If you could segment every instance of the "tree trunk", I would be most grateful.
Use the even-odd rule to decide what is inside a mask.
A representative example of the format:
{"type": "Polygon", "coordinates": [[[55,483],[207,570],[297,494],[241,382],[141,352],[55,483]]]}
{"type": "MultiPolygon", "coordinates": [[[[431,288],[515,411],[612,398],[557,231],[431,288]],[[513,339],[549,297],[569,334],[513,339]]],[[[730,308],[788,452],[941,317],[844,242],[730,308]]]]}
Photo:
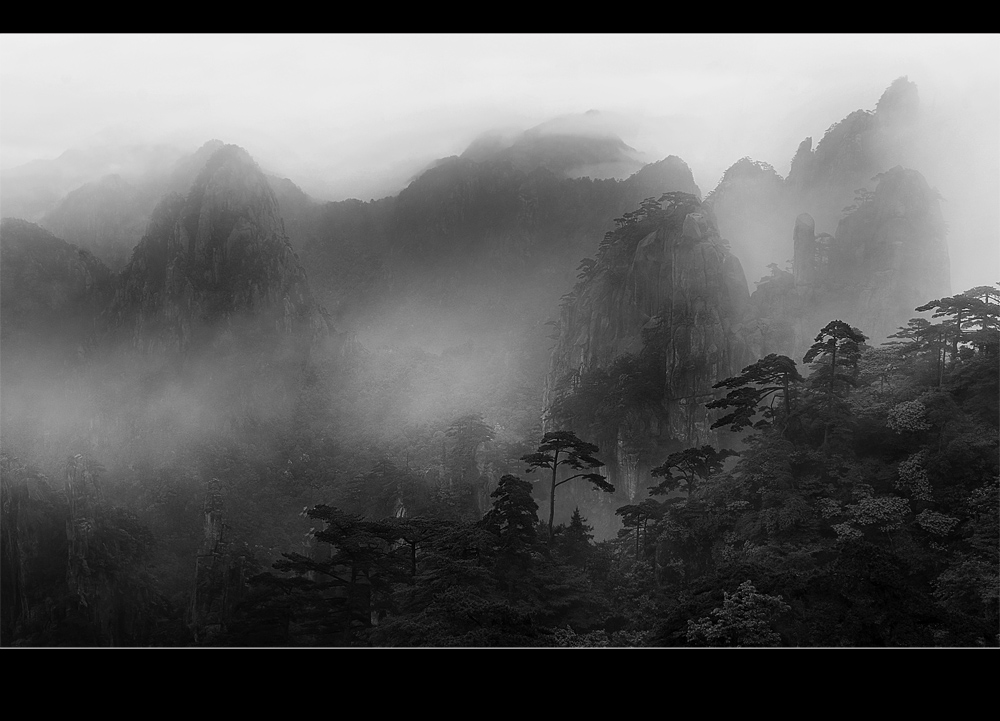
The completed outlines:
{"type": "Polygon", "coordinates": [[[550,494],[549,532],[549,544],[551,545],[553,541],[554,509],[554,503],[558,463],[559,450],[557,447],[553,456],[552,479],[550,494]]]}
{"type": "Polygon", "coordinates": [[[554,467],[550,493],[550,508],[548,529],[549,543],[551,544],[553,540],[554,508],[554,503],[556,484],[556,470],[554,467]]]}
{"type": "Polygon", "coordinates": [[[829,409],[832,410],[836,373],[836,355],[837,347],[836,342],[834,342],[832,351],[831,370],[831,376],[829,388],[829,409]]]}
{"type": "Polygon", "coordinates": [[[958,349],[960,338],[962,331],[961,327],[962,321],[962,315],[960,311],[957,315],[955,334],[953,340],[951,357],[953,365],[958,357],[958,349]]]}

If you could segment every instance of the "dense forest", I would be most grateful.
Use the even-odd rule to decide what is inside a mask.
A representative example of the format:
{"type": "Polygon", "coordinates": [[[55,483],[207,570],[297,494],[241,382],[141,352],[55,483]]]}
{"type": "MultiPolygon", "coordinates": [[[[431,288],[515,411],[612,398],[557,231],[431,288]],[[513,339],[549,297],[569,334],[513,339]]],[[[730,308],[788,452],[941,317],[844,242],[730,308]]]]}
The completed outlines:
{"type": "MultiPolygon", "coordinates": [[[[258,509],[280,507],[283,500],[308,498],[328,458],[314,445],[287,469],[275,467],[246,447],[203,448],[195,462],[215,474],[205,497],[181,478],[182,468],[156,469],[139,484],[111,483],[97,462],[80,454],[66,459],[63,479],[48,478],[13,456],[3,455],[4,637],[27,644],[68,645],[705,646],[995,646],[998,626],[998,355],[1000,351],[1000,288],[984,287],[928,303],[938,320],[913,319],[890,343],[869,347],[862,331],[835,319],[821,329],[801,363],[771,354],[717,384],[728,393],[712,403],[724,413],[716,423],[740,434],[739,450],[693,447],[669,454],[653,471],[648,498],[615,508],[623,523],[617,537],[597,542],[578,508],[566,525],[540,519],[530,477],[559,501],[564,482],[614,491],[598,473],[600,450],[568,430],[547,432],[529,449],[499,442],[481,418],[471,415],[413,437],[406,466],[384,459],[334,487],[329,501],[306,505],[299,513],[308,530],[287,539],[279,561],[270,564],[253,540],[265,521],[238,507],[253,495],[258,509]],[[478,468],[506,471],[487,498],[478,468]],[[197,559],[193,568],[179,568],[189,554],[197,559]]],[[[628,387],[604,388],[593,378],[577,394],[597,414],[628,387]]]]}
{"type": "Polygon", "coordinates": [[[749,157],[734,163],[704,200],[685,162],[674,155],[644,166],[618,137],[574,135],[545,124],[504,142],[489,135],[421,172],[397,197],[317,203],[291,182],[265,173],[244,149],[213,140],[191,155],[165,159],[140,179],[94,178],[28,219],[5,217],[0,228],[0,358],[2,365],[0,640],[4,646],[385,647],[999,646],[1000,615],[1000,283],[952,294],[942,197],[909,162],[919,104],[915,85],[902,77],[886,90],[874,111],[856,111],[798,148],[787,179],[749,157]],[[591,179],[580,168],[615,167],[628,177],[591,179]],[[751,289],[746,273],[769,272],[751,289]]]}

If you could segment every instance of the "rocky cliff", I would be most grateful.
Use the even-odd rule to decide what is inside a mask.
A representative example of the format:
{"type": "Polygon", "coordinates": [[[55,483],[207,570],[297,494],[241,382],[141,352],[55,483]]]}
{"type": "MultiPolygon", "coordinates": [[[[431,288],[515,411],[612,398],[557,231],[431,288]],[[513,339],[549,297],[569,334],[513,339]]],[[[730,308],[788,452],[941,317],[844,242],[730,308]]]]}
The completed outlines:
{"type": "Polygon", "coordinates": [[[782,178],[769,164],[744,158],[728,169],[719,184],[706,199],[717,217],[722,232],[744,263],[750,280],[767,275],[767,265],[774,262],[783,267],[793,254],[787,236],[799,213],[809,213],[818,228],[834,230],[843,214],[844,208],[853,204],[858,190],[873,191],[876,175],[898,165],[910,166],[916,155],[919,118],[919,98],[916,86],[905,78],[898,78],[881,96],[874,111],[857,110],[831,126],[814,148],[812,137],[802,140],[792,161],[787,178],[782,178]]]}
{"type": "MultiPolygon", "coordinates": [[[[318,211],[319,220],[300,224],[312,230],[298,246],[322,292],[321,301],[346,322],[376,322],[381,326],[400,309],[412,308],[419,316],[400,323],[404,328],[428,315],[424,310],[428,305],[439,315],[458,315],[460,325],[473,313],[490,315],[494,321],[542,314],[572,282],[573,269],[580,257],[593,253],[602,235],[614,227],[611,219],[638,205],[643,198],[674,189],[700,195],[689,168],[676,156],[646,166],[625,180],[562,177],[541,165],[527,171],[504,154],[479,159],[449,158],[423,173],[396,197],[371,202],[349,201],[328,204],[318,211]]],[[[473,328],[486,322],[479,318],[466,324],[473,328]]]]}
{"type": "Polygon", "coordinates": [[[756,346],[761,354],[778,353],[799,359],[811,343],[813,335],[832,318],[841,319],[864,332],[873,346],[881,343],[918,313],[914,310],[928,297],[943,297],[950,294],[948,249],[945,238],[946,230],[939,205],[939,197],[918,171],[897,167],[878,175],[875,192],[860,194],[856,205],[838,222],[835,235],[818,231],[816,222],[808,213],[799,214],[791,234],[794,250],[793,273],[773,269],[772,275],[762,280],[750,300],[756,346]]]}
{"type": "Polygon", "coordinates": [[[792,257],[786,241],[787,230],[780,225],[790,214],[793,204],[783,179],[771,165],[745,157],[728,168],[717,187],[706,197],[706,204],[711,207],[719,225],[720,234],[730,242],[733,251],[741,260],[750,275],[748,279],[753,281],[765,273],[768,265],[775,262],[781,266],[792,257]]]}
{"type": "Polygon", "coordinates": [[[937,194],[917,171],[883,164],[907,154],[918,101],[914,85],[900,78],[882,96],[875,112],[858,111],[832,127],[813,151],[811,138],[802,143],[785,180],[769,165],[746,158],[734,164],[702,205],[692,196],[670,194],[618,219],[620,228],[606,238],[597,257],[580,264],[580,282],[564,299],[545,393],[546,423],[552,428],[572,428],[601,446],[611,480],[630,502],[648,482],[648,471],[672,451],[704,444],[725,445],[734,439],[709,428],[714,419],[704,405],[718,394],[711,386],[772,352],[801,359],[818,329],[837,318],[859,328],[877,345],[907,322],[924,299],[950,293],[948,253],[937,194]],[[739,259],[767,273],[750,296],[739,259]]]}
{"type": "Polygon", "coordinates": [[[670,193],[638,214],[622,221],[622,228],[609,236],[598,258],[581,266],[581,282],[564,300],[546,388],[547,423],[552,427],[575,425],[577,432],[591,435],[603,449],[610,481],[625,493],[617,499],[634,499],[645,486],[649,468],[661,461],[663,453],[689,446],[720,442],[719,432],[709,429],[713,419],[703,405],[718,395],[711,385],[755,361],[743,321],[750,301],[741,265],[721,237],[711,212],[690,194],[670,193]],[[599,377],[605,368],[611,377],[599,377]]]}
{"type": "Polygon", "coordinates": [[[194,444],[221,437],[271,443],[274,428],[288,427],[295,420],[306,382],[315,375],[319,346],[337,351],[341,347],[322,309],[313,301],[306,275],[284,233],[278,201],[267,179],[244,149],[223,145],[212,154],[185,194],[170,194],[159,203],[127,266],[115,277],[91,255],[21,221],[3,221],[4,432],[37,456],[74,450],[127,462],[165,458],[194,444]],[[27,339],[38,335],[40,314],[66,326],[41,337],[58,338],[60,354],[27,339]],[[65,353],[66,338],[80,342],[65,353]]]}
{"type": "Polygon", "coordinates": [[[257,328],[288,332],[304,325],[319,330],[325,322],[311,296],[305,273],[284,233],[277,199],[264,175],[244,149],[229,145],[221,147],[211,156],[186,196],[170,194],[155,208],[149,226],[119,278],[115,298],[109,310],[111,326],[127,331],[135,347],[184,351],[222,328],[250,319],[257,328]]]}

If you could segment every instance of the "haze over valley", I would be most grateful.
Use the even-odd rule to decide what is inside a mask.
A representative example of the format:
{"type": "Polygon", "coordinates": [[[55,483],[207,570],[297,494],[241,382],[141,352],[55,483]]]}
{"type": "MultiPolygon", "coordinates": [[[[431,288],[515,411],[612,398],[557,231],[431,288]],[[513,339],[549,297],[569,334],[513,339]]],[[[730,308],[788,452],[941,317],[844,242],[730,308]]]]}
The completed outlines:
{"type": "Polygon", "coordinates": [[[0,50],[0,443],[3,456],[3,645],[304,646],[979,646],[999,643],[998,465],[1000,319],[1000,52],[992,36],[6,36],[0,50]]]}

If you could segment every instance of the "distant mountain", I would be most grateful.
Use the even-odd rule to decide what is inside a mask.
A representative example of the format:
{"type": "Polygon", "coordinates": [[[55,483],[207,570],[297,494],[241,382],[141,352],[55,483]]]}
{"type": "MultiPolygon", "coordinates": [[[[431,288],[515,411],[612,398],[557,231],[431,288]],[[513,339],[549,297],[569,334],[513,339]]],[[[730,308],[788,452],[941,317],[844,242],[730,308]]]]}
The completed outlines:
{"type": "Polygon", "coordinates": [[[792,274],[776,269],[759,284],[751,299],[754,315],[761,331],[760,355],[775,352],[798,358],[804,354],[817,330],[836,317],[864,331],[873,346],[881,343],[919,313],[914,310],[929,298],[946,297],[950,292],[946,231],[937,194],[918,171],[896,167],[878,175],[874,192],[864,194],[838,224],[835,234],[817,233],[815,220],[806,212],[797,217],[793,233],[794,255],[792,274]]]}
{"type": "Polygon", "coordinates": [[[84,343],[93,330],[96,317],[110,297],[112,275],[110,270],[92,254],[55,236],[37,225],[23,220],[6,218],[0,222],[0,331],[3,350],[12,353],[24,345],[33,345],[40,340],[51,341],[75,352],[77,344],[84,343]]]}
{"type": "Polygon", "coordinates": [[[668,193],[627,219],[606,240],[597,258],[582,267],[578,283],[563,299],[546,387],[546,405],[549,427],[583,429],[606,452],[608,480],[622,489],[631,502],[643,488],[641,482],[664,447],[718,444],[721,432],[710,430],[710,414],[703,405],[714,397],[713,383],[736,373],[755,359],[743,324],[750,300],[741,264],[721,237],[712,214],[693,194],[668,193]],[[600,371],[619,367],[606,380],[622,386],[618,408],[599,409],[564,403],[565,398],[594,384],[600,371]]]}
{"type": "Polygon", "coordinates": [[[96,408],[91,393],[100,387],[79,382],[89,360],[102,311],[113,293],[113,278],[108,268],[89,252],[61,240],[39,226],[19,219],[3,219],[0,223],[0,397],[0,431],[5,451],[29,454],[36,458],[63,462],[73,445],[86,436],[90,417],[96,408]],[[82,406],[88,410],[77,414],[82,406]]]}
{"type": "Polygon", "coordinates": [[[811,137],[802,141],[792,161],[788,177],[783,179],[769,164],[744,158],[729,168],[718,185],[706,199],[716,215],[722,235],[732,243],[733,250],[742,259],[750,281],[767,275],[767,264],[782,265],[793,256],[789,235],[799,213],[806,212],[812,216],[819,232],[833,233],[844,214],[844,208],[853,204],[857,189],[873,191],[876,175],[898,165],[911,168],[916,148],[916,129],[919,118],[919,99],[916,85],[904,78],[898,78],[881,96],[874,111],[857,110],[830,127],[814,149],[811,137]]]}
{"type": "Polygon", "coordinates": [[[186,195],[170,194],[156,206],[147,230],[119,278],[115,299],[108,310],[112,326],[129,330],[134,344],[149,348],[158,346],[177,351],[189,350],[206,333],[214,333],[219,323],[232,323],[241,317],[251,317],[258,326],[289,332],[302,324],[322,326],[324,321],[312,298],[304,271],[285,236],[277,199],[265,176],[243,148],[225,144],[212,152],[186,195]]]}
{"type": "Polygon", "coordinates": [[[71,192],[43,217],[40,223],[55,234],[94,253],[116,271],[124,267],[137,240],[141,236],[150,214],[158,198],[147,185],[138,187],[125,180],[119,175],[109,175],[97,181],[90,182],[71,192]]]}
{"type": "Polygon", "coordinates": [[[130,183],[137,183],[140,179],[167,173],[184,155],[184,151],[169,145],[123,145],[102,144],[84,148],[69,149],[55,159],[37,160],[0,172],[0,213],[4,217],[16,217],[35,222],[39,221],[68,193],[87,183],[91,183],[109,175],[117,175],[130,183]]]}
{"type": "Polygon", "coordinates": [[[493,316],[523,317],[519,304],[531,305],[530,315],[545,311],[572,282],[572,273],[580,257],[594,252],[602,235],[613,227],[613,218],[637,206],[643,198],[673,189],[700,195],[688,166],[673,156],[645,167],[625,180],[562,177],[542,166],[543,156],[531,171],[520,168],[503,153],[491,159],[449,158],[422,174],[396,197],[372,202],[348,201],[326,204],[308,216],[285,214],[286,223],[294,222],[298,231],[290,234],[300,252],[324,304],[341,317],[369,317],[376,305],[383,319],[390,308],[427,304],[439,310],[458,310],[468,318],[474,309],[491,310],[493,316]],[[546,302],[536,299],[539,292],[546,294],[546,302]]]}
{"type": "Polygon", "coordinates": [[[521,133],[491,132],[478,137],[460,157],[478,162],[489,161],[508,161],[517,169],[528,173],[541,167],[563,178],[590,177],[597,179],[614,178],[625,179],[644,165],[637,151],[626,144],[601,123],[599,113],[593,111],[580,116],[567,116],[549,121],[521,133]]]}
{"type": "MultiPolygon", "coordinates": [[[[704,405],[721,395],[713,386],[771,352],[801,360],[818,330],[836,318],[858,328],[876,345],[913,317],[924,299],[950,294],[948,253],[938,195],[917,170],[883,164],[906,154],[917,103],[915,86],[901,78],[885,92],[875,112],[858,111],[832,127],[814,152],[808,139],[799,149],[787,180],[766,163],[744,158],[732,165],[703,204],[694,197],[669,193],[617,219],[618,229],[606,236],[596,256],[581,263],[578,283],[564,298],[546,385],[545,410],[548,427],[582,430],[606,451],[608,477],[633,500],[650,468],[672,452],[709,443],[721,448],[727,441],[726,430],[709,428],[717,416],[704,405]],[[754,268],[770,267],[751,296],[746,286],[743,258],[754,268]]],[[[577,500],[591,522],[615,526],[609,510],[584,494],[577,500]]]]}
{"type": "MultiPolygon", "coordinates": [[[[266,176],[243,148],[221,144],[211,151],[190,186],[159,201],[126,266],[116,275],[91,254],[26,221],[5,218],[0,229],[4,433],[14,446],[40,458],[72,451],[104,455],[127,462],[131,459],[172,458],[177,449],[231,434],[259,434],[261,443],[272,437],[269,429],[294,420],[303,377],[309,377],[314,351],[340,348],[323,310],[314,302],[306,275],[285,234],[277,198],[266,176]]],[[[128,191],[129,185],[111,178],[94,190],[128,191]]]]}
{"type": "MultiPolygon", "coordinates": [[[[212,155],[225,144],[219,140],[210,140],[193,153],[184,153],[169,146],[96,146],[87,150],[70,150],[54,161],[36,161],[4,172],[2,181],[4,217],[18,217],[38,222],[57,236],[92,252],[116,272],[124,267],[149,222],[154,207],[166,194],[187,192],[212,155]]],[[[269,183],[278,191],[281,203],[311,204],[312,200],[287,179],[267,174],[269,183]]]]}
{"type": "MultiPolygon", "coordinates": [[[[289,237],[302,260],[317,300],[329,309],[336,324],[374,352],[368,365],[393,369],[403,360],[392,348],[425,355],[408,381],[411,392],[370,399],[371,407],[389,406],[401,415],[390,423],[437,420],[476,410],[515,435],[529,432],[541,414],[541,395],[551,338],[547,322],[557,315],[559,297],[571,289],[581,258],[596,253],[602,237],[615,227],[615,218],[636,208],[644,199],[677,190],[701,197],[688,166],[675,155],[645,166],[625,179],[566,178],[543,165],[552,158],[542,153],[532,162],[517,162],[503,150],[495,155],[447,158],[425,171],[396,196],[368,202],[356,200],[313,205],[297,195],[290,185],[282,191],[281,210],[289,237]]],[[[389,427],[390,419],[381,418],[380,427],[389,427]]]]}

